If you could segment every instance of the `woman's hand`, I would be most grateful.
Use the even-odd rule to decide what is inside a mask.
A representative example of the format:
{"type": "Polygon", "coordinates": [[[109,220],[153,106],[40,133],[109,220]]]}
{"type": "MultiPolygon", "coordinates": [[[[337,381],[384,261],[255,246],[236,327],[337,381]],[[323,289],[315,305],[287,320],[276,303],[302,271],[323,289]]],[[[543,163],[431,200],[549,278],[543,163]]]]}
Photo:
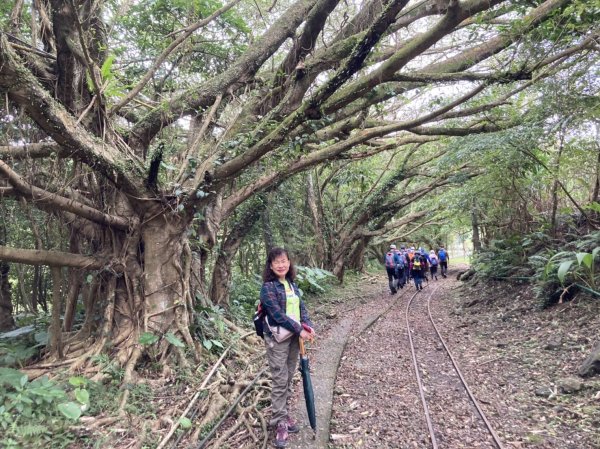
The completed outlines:
{"type": "Polygon", "coordinates": [[[312,342],[315,336],[315,333],[313,329],[308,326],[303,325],[303,329],[300,334],[300,337],[311,342],[312,342]]]}

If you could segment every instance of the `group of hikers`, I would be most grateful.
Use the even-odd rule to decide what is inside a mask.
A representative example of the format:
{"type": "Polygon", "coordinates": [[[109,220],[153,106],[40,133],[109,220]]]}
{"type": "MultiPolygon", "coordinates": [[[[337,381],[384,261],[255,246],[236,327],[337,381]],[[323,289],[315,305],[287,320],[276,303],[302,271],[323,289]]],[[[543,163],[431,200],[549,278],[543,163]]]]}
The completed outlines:
{"type": "Polygon", "coordinates": [[[391,244],[390,248],[384,257],[384,262],[389,282],[389,286],[391,294],[395,294],[413,279],[417,291],[423,289],[423,280],[428,281],[427,273],[430,273],[432,279],[438,280],[437,274],[439,265],[441,277],[447,277],[447,269],[449,256],[445,248],[442,245],[437,252],[433,249],[428,252],[421,247],[417,249],[413,247],[407,248],[403,244],[398,250],[395,244],[391,244]]]}

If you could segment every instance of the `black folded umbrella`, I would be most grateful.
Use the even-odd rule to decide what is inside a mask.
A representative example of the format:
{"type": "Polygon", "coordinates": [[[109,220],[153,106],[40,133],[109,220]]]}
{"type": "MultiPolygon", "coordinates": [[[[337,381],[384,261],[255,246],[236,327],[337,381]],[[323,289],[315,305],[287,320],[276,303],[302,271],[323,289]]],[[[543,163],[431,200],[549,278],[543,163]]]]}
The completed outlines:
{"type": "Polygon", "coordinates": [[[316,435],[316,421],[315,402],[312,381],[310,375],[309,360],[305,350],[303,338],[300,338],[300,370],[302,377],[304,396],[310,425],[316,435]]]}

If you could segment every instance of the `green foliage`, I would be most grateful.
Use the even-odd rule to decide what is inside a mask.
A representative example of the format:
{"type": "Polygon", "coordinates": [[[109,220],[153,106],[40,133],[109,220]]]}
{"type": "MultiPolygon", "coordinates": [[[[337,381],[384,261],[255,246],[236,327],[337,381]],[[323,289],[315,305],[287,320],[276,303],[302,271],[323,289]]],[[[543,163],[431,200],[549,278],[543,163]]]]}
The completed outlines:
{"type": "MultiPolygon", "coordinates": [[[[557,254],[561,255],[568,254],[571,258],[567,260],[563,260],[558,267],[556,275],[560,282],[564,285],[568,282],[582,282],[590,288],[595,290],[597,285],[595,269],[595,263],[600,247],[596,247],[592,252],[584,252],[568,253],[562,252],[557,254]]],[[[553,262],[551,258],[549,263],[553,262]]]]}
{"type": "Polygon", "coordinates": [[[236,315],[240,315],[243,320],[251,317],[257,305],[262,284],[260,277],[256,276],[246,277],[239,274],[235,274],[230,293],[230,306],[236,315]]]}
{"type": "Polygon", "coordinates": [[[189,429],[192,427],[192,423],[190,419],[186,417],[181,417],[179,421],[180,427],[183,429],[189,429]]]}
{"type": "Polygon", "coordinates": [[[22,326],[12,332],[13,336],[0,339],[0,366],[6,366],[18,368],[24,366],[33,359],[39,356],[40,352],[46,345],[48,341],[48,333],[47,328],[48,324],[46,316],[34,317],[36,318],[29,317],[17,319],[17,325],[22,326]]]}
{"type": "Polygon", "coordinates": [[[224,349],[224,347],[222,343],[218,340],[214,339],[204,339],[202,343],[205,348],[210,351],[212,349],[216,347],[217,348],[224,349]]]}
{"type": "Polygon", "coordinates": [[[296,282],[298,286],[303,293],[314,294],[324,293],[329,285],[330,286],[329,282],[336,278],[335,276],[329,271],[314,267],[296,266],[297,273],[296,282]]]}
{"type": "Polygon", "coordinates": [[[185,344],[178,338],[172,333],[168,333],[165,335],[165,339],[172,345],[176,347],[183,348],[185,347],[185,344]]]}
{"type": "MultiPolygon", "coordinates": [[[[135,83],[147,69],[149,60],[157,58],[160,53],[170,45],[177,34],[174,31],[183,29],[202,18],[207,17],[224,5],[220,2],[215,0],[141,0],[128,7],[126,14],[122,14],[121,5],[115,3],[113,12],[115,19],[114,41],[111,51],[115,58],[115,64],[122,71],[111,69],[122,86],[135,83]]],[[[188,45],[181,45],[158,71],[157,76],[163,79],[162,88],[166,90],[176,90],[198,79],[198,76],[213,76],[224,71],[234,59],[246,49],[252,31],[235,7],[189,38],[188,45]]],[[[112,94],[120,95],[118,84],[107,77],[107,88],[112,94]]]]}
{"type": "Polygon", "coordinates": [[[105,374],[110,378],[110,382],[116,385],[120,384],[124,376],[124,369],[117,364],[116,361],[111,360],[107,354],[99,354],[91,358],[91,361],[99,365],[100,365],[100,371],[105,374]]]}
{"type": "Polygon", "coordinates": [[[138,340],[140,344],[144,345],[145,346],[149,346],[154,344],[159,340],[158,336],[150,332],[145,332],[140,335],[140,336],[138,340]]]}
{"type": "Polygon", "coordinates": [[[8,339],[0,340],[0,365],[5,366],[18,367],[22,367],[26,361],[32,358],[39,351],[34,347],[22,342],[15,342],[8,339]]]}
{"type": "Polygon", "coordinates": [[[489,247],[474,256],[473,266],[477,271],[479,276],[486,278],[499,279],[518,275],[522,274],[523,267],[527,260],[528,253],[527,250],[528,246],[533,246],[527,244],[531,237],[521,238],[515,236],[508,239],[492,241],[489,247]]]}
{"type": "Polygon", "coordinates": [[[224,310],[218,306],[208,307],[204,307],[198,306],[194,315],[194,323],[191,328],[192,333],[194,333],[202,343],[203,346],[209,351],[216,351],[225,347],[224,342],[228,336],[225,331],[224,310]]]}
{"type": "Polygon", "coordinates": [[[65,447],[73,441],[68,428],[69,422],[77,421],[81,415],[90,405],[90,397],[88,392],[84,387],[88,381],[83,378],[70,378],[70,384],[77,387],[72,392],[68,393],[63,386],[49,380],[46,376],[30,381],[26,375],[17,370],[10,368],[0,368],[0,430],[2,430],[4,447],[16,448],[23,447],[65,447]]]}
{"type": "Polygon", "coordinates": [[[156,417],[156,412],[154,400],[155,398],[155,393],[152,388],[152,387],[144,383],[132,385],[126,385],[130,393],[125,409],[128,413],[148,417],[156,417]]]}
{"type": "Polygon", "coordinates": [[[596,268],[600,247],[600,231],[583,236],[571,235],[568,241],[553,240],[546,234],[539,232],[521,238],[517,237],[493,242],[489,248],[476,255],[472,265],[478,271],[478,277],[496,279],[510,279],[520,281],[529,281],[533,286],[533,290],[542,307],[547,307],[561,300],[565,301],[571,299],[576,292],[582,288],[589,289],[588,294],[596,291],[599,280],[598,270],[596,268]]]}

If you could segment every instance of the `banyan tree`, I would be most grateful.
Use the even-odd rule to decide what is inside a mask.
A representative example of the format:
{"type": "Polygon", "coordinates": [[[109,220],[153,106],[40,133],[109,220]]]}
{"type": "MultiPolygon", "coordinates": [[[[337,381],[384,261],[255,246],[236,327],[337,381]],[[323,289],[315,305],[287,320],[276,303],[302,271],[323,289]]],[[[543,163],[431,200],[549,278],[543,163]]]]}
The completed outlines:
{"type": "MultiPolygon", "coordinates": [[[[52,324],[46,359],[37,367],[64,365],[91,368],[92,356],[109,351],[130,380],[147,346],[139,345],[140,336],[150,333],[161,338],[155,343],[164,361],[183,356],[180,341],[198,356],[199,349],[189,327],[195,304],[226,303],[233,255],[264,205],[261,196],[295,174],[337,159],[357,160],[390,150],[417,154],[421,145],[447,137],[491,132],[517,124],[520,117],[505,112],[514,99],[538,81],[554,75],[593,48],[596,35],[574,28],[568,33],[555,32],[570,16],[569,1],[511,2],[499,0],[389,0],[364,0],[350,4],[336,0],[295,0],[273,3],[211,2],[67,0],[13,0],[3,5],[0,39],[0,101],[2,108],[0,154],[0,197],[5,206],[46,217],[46,225],[60,230],[61,242],[47,248],[34,225],[29,228],[32,244],[6,236],[0,247],[0,259],[7,267],[23,264],[48,267],[52,277],[52,324]],[[80,310],[82,325],[74,327],[76,310],[80,310]],[[527,43],[537,41],[537,51],[527,43]]],[[[327,260],[338,276],[365,235],[355,228],[338,240],[345,242],[327,260]]],[[[358,214],[363,222],[378,213],[381,227],[407,204],[401,202],[386,208],[374,203],[358,214]]]]}

